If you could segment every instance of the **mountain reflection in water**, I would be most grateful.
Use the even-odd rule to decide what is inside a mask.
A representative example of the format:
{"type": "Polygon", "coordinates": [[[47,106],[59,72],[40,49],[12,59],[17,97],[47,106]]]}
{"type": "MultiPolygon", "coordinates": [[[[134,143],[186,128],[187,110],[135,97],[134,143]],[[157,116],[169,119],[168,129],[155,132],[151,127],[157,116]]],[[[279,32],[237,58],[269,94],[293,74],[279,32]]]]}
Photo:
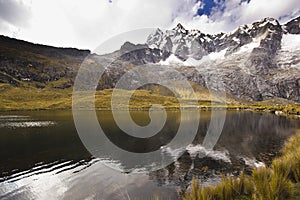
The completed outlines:
{"type": "MultiPolygon", "coordinates": [[[[182,156],[176,161],[164,168],[156,171],[136,174],[134,165],[121,154],[103,151],[98,158],[94,158],[83,145],[76,131],[72,117],[72,113],[68,111],[43,111],[35,112],[18,112],[0,113],[0,198],[10,198],[21,199],[28,198],[47,199],[67,198],[80,199],[85,198],[118,199],[129,196],[135,199],[142,199],[156,195],[176,199],[178,189],[187,187],[194,176],[200,178],[204,184],[214,184],[220,180],[220,175],[226,173],[237,174],[242,170],[248,171],[255,165],[269,164],[271,159],[277,155],[285,139],[300,128],[300,122],[270,114],[264,114],[248,112],[227,112],[225,124],[221,135],[214,149],[210,150],[203,147],[202,143],[211,120],[209,111],[201,112],[199,126],[197,135],[192,143],[180,149],[161,148],[162,154],[175,155],[180,151],[184,152],[182,156]],[[124,171],[122,172],[106,167],[112,165],[124,171]]],[[[116,125],[109,111],[97,111],[98,119],[104,131],[118,142],[122,143],[129,148],[145,148],[149,150],[156,149],[172,140],[180,122],[180,111],[168,111],[168,120],[160,136],[143,144],[139,144],[134,141],[126,141],[120,130],[116,125]]],[[[131,115],[136,123],[143,126],[151,122],[147,111],[132,111],[131,115]]],[[[186,122],[192,119],[194,115],[187,115],[186,122]]],[[[105,149],[108,144],[103,143],[100,148],[105,149]]]]}

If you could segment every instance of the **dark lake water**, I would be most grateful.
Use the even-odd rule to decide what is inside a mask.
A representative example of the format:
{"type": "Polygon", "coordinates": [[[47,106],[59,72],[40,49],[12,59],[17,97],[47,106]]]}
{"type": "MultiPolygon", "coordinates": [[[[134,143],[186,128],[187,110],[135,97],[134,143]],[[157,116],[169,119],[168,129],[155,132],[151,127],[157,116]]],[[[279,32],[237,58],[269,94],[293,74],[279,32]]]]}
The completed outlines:
{"type": "MultiPolygon", "coordinates": [[[[192,143],[183,148],[180,158],[167,166],[155,171],[136,173],[134,167],[129,159],[113,151],[102,152],[102,148],[106,143],[99,147],[97,157],[92,156],[83,144],[76,130],[71,111],[36,111],[32,112],[0,112],[0,199],[149,199],[155,196],[159,196],[163,199],[177,199],[178,189],[187,188],[193,176],[199,178],[203,184],[213,184],[219,181],[222,173],[237,175],[241,170],[250,171],[252,167],[269,164],[271,159],[278,154],[281,147],[286,138],[295,133],[300,127],[300,122],[271,114],[265,114],[249,112],[228,111],[222,133],[213,149],[206,149],[202,144],[211,120],[211,113],[207,111],[199,111],[200,117],[198,132],[192,143]],[[121,170],[117,170],[109,166],[116,166],[121,170]]],[[[106,134],[116,143],[123,143],[125,149],[132,151],[151,151],[156,149],[166,151],[160,147],[172,140],[180,122],[181,111],[168,111],[168,121],[158,136],[139,145],[139,140],[132,141],[125,137],[115,124],[110,111],[97,111],[98,120],[106,134]]],[[[131,116],[137,124],[144,126],[151,122],[147,111],[132,111],[131,116]]],[[[187,122],[195,117],[195,110],[186,118],[187,122]]],[[[168,153],[176,154],[176,148],[168,153]]],[[[123,111],[118,111],[121,117],[123,111]]]]}

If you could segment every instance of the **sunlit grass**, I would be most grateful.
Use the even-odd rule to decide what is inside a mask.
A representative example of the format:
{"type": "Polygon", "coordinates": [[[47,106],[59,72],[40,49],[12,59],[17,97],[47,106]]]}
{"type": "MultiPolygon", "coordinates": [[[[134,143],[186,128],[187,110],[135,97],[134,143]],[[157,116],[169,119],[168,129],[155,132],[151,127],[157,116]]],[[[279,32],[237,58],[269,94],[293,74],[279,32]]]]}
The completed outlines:
{"type": "Polygon", "coordinates": [[[245,174],[241,172],[241,174],[238,178],[228,177],[223,177],[222,181],[218,184],[213,186],[203,186],[199,185],[199,182],[195,179],[192,180],[191,191],[186,193],[185,192],[181,192],[181,198],[187,200],[227,200],[239,198],[244,198],[248,199],[249,195],[254,191],[253,185],[249,178],[246,178],[245,174]]]}
{"type": "MultiPolygon", "coordinates": [[[[40,110],[63,109],[72,109],[72,95],[73,87],[62,89],[52,87],[56,85],[63,85],[67,80],[62,78],[62,79],[47,84],[43,84],[43,88],[38,88],[33,85],[40,84],[42,83],[24,83],[19,88],[5,83],[0,83],[0,110],[40,110]]],[[[238,103],[238,101],[232,98],[228,98],[226,104],[223,102],[218,102],[217,97],[213,97],[213,101],[210,101],[208,92],[202,88],[195,88],[198,90],[196,94],[199,98],[197,109],[207,110],[214,109],[243,110],[251,110],[261,112],[272,112],[279,115],[295,117],[298,118],[300,111],[300,105],[296,104],[276,105],[278,104],[267,105],[265,102],[261,103],[238,103]]],[[[172,95],[159,91],[156,87],[145,90],[136,90],[131,97],[129,105],[123,104],[117,105],[118,108],[141,109],[148,109],[155,104],[159,104],[168,109],[178,109],[180,108],[178,99],[172,95]]],[[[104,89],[106,90],[97,91],[95,95],[95,109],[105,109],[103,110],[111,109],[111,101],[113,89],[104,89]]],[[[192,100],[186,99],[180,99],[183,103],[184,107],[190,107],[194,108],[195,104],[191,104],[192,100]]],[[[119,98],[123,98],[122,93],[124,97],[131,92],[118,90],[118,94],[119,98]]],[[[90,99],[82,98],[82,101],[90,101],[90,99]]]]}
{"type": "Polygon", "coordinates": [[[300,199],[300,184],[299,180],[300,162],[300,132],[288,139],[283,148],[283,155],[273,160],[271,167],[261,167],[253,169],[252,176],[247,176],[243,173],[238,177],[233,178],[233,177],[224,178],[220,183],[214,186],[205,187],[201,186],[197,180],[193,179],[190,191],[189,192],[181,191],[181,198],[187,200],[201,200],[206,199],[217,200],[246,199],[269,200],[289,200],[300,199]]]}
{"type": "MultiPolygon", "coordinates": [[[[0,110],[40,110],[63,109],[72,109],[72,102],[73,88],[68,88],[64,89],[52,88],[54,84],[62,84],[53,82],[53,85],[47,85],[45,88],[37,88],[30,85],[24,85],[21,87],[15,87],[8,84],[0,83],[0,110]]],[[[116,108],[143,109],[149,109],[153,105],[158,104],[167,109],[179,109],[179,103],[177,98],[173,96],[166,96],[145,90],[135,90],[131,96],[129,106],[126,103],[118,104],[116,108]]],[[[104,89],[106,90],[97,91],[95,95],[95,109],[111,109],[111,102],[113,89],[104,89]]],[[[118,90],[117,94],[117,98],[121,99],[131,93],[130,91],[118,90]]],[[[80,102],[84,107],[86,102],[92,101],[90,97],[83,94],[81,99],[76,103],[80,102]]],[[[201,101],[200,105],[207,107],[210,107],[210,101],[201,101]]],[[[182,100],[184,107],[190,106],[189,100],[182,100]]],[[[61,80],[57,81],[61,82],[61,80]]]]}
{"type": "Polygon", "coordinates": [[[274,200],[283,200],[287,199],[292,196],[293,192],[293,187],[292,183],[288,178],[288,169],[281,168],[282,166],[273,163],[273,164],[272,168],[268,168],[262,167],[253,170],[253,174],[252,175],[255,191],[253,194],[254,199],[265,200],[265,199],[274,200]]]}

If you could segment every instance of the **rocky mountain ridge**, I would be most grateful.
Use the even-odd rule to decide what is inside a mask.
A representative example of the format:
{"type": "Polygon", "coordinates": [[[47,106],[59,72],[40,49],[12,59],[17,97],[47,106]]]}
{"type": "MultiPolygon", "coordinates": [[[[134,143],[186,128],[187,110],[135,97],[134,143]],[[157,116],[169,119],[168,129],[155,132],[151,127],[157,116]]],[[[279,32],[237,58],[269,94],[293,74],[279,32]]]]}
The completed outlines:
{"type": "MultiPolygon", "coordinates": [[[[213,35],[203,33],[198,30],[187,30],[180,24],[171,30],[164,30],[158,29],[153,33],[149,35],[145,44],[136,46],[128,42],[121,47],[121,52],[125,52],[119,57],[122,63],[137,65],[152,63],[166,67],[174,68],[186,76],[190,80],[202,86],[207,87],[205,79],[209,79],[213,77],[223,81],[227,92],[240,98],[257,101],[278,97],[300,102],[300,16],[284,24],[280,24],[276,19],[270,18],[266,18],[259,21],[241,26],[229,33],[221,33],[213,35]]],[[[107,73],[109,78],[110,74],[108,69],[107,73]]],[[[122,68],[118,63],[118,69],[122,68]]],[[[116,76],[116,70],[114,70],[114,76],[116,76]]]]}
{"type": "Polygon", "coordinates": [[[164,32],[159,29],[148,37],[147,44],[152,48],[157,48],[179,56],[183,60],[191,57],[199,61],[204,56],[212,52],[217,52],[226,49],[226,56],[239,50],[240,47],[249,43],[253,42],[253,40],[260,40],[261,44],[260,46],[267,49],[271,52],[274,52],[279,46],[273,42],[274,45],[268,45],[268,40],[275,40],[277,35],[279,40],[281,39],[279,35],[284,31],[278,21],[272,18],[266,18],[258,22],[241,26],[230,33],[220,33],[215,35],[205,34],[198,30],[186,30],[180,23],[173,30],[167,30],[164,32]]]}
{"type": "MultiPolygon", "coordinates": [[[[149,35],[145,44],[136,45],[129,42],[124,43],[119,50],[110,54],[102,55],[92,54],[88,51],[74,49],[58,48],[34,44],[6,37],[0,35],[0,82],[18,86],[28,82],[39,88],[49,85],[54,88],[64,89],[72,86],[78,70],[82,62],[87,58],[100,60],[101,67],[108,66],[98,84],[98,89],[113,88],[123,74],[138,65],[154,65],[159,66],[163,69],[175,69],[192,82],[203,87],[208,87],[207,80],[221,80],[224,84],[227,93],[242,99],[253,101],[269,100],[275,98],[283,98],[300,103],[300,16],[284,24],[280,24],[276,19],[268,18],[249,24],[241,26],[229,33],[221,33],[213,35],[203,33],[199,30],[186,30],[180,23],[173,30],[164,30],[158,29],[149,35]]],[[[131,82],[135,82],[137,75],[133,74],[131,82]]],[[[219,90],[213,84],[210,89],[219,90]]]]}

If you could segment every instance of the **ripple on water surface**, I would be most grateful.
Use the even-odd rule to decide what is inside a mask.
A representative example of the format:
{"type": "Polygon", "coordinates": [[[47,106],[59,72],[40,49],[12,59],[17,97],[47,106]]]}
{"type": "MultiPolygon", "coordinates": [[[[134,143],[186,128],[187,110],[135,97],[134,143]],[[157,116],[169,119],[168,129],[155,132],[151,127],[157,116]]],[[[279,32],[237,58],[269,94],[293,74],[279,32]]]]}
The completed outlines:
{"type": "Polygon", "coordinates": [[[56,122],[52,121],[35,121],[28,116],[18,115],[0,115],[0,128],[4,127],[5,128],[26,128],[41,127],[45,127],[52,126],[56,124],[56,122]]]}

